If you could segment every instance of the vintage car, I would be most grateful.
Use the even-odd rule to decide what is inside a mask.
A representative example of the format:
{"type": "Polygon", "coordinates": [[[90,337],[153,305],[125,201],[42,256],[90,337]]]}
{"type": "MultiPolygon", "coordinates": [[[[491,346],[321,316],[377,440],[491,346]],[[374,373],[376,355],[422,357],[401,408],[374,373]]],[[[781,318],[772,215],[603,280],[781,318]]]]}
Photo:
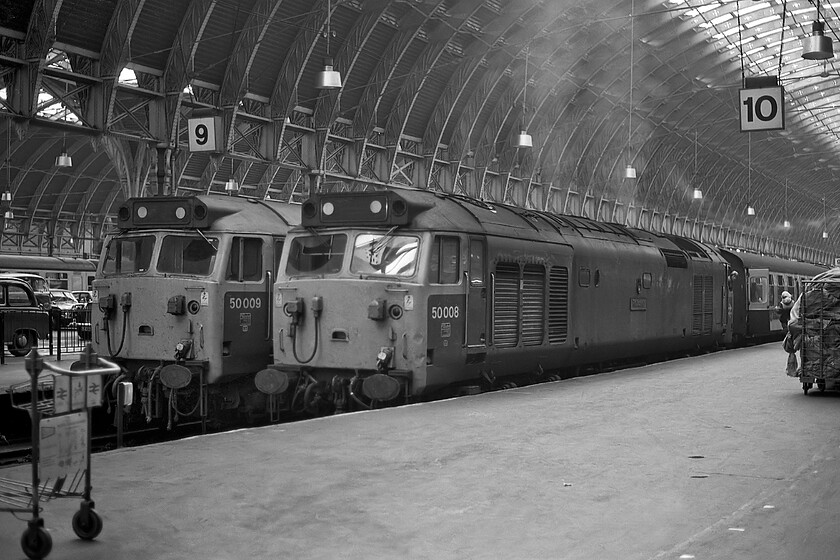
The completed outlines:
{"type": "Polygon", "coordinates": [[[48,337],[50,320],[48,311],[41,308],[30,285],[25,281],[9,277],[0,277],[0,321],[2,325],[3,341],[7,346],[11,354],[15,356],[23,356],[38,345],[38,341],[48,337]]]}

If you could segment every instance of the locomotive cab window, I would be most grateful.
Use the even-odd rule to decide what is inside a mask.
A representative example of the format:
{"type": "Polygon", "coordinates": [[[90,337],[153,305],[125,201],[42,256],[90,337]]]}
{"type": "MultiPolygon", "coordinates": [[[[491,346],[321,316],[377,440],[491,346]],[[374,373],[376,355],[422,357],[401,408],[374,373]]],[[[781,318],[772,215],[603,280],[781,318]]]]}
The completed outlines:
{"type": "Polygon", "coordinates": [[[344,234],[335,234],[333,235],[318,235],[302,237],[297,237],[291,240],[286,269],[286,274],[290,276],[298,276],[308,274],[318,275],[323,274],[335,274],[341,270],[348,236],[344,234]]]}
{"type": "Polygon", "coordinates": [[[483,286],[485,282],[484,272],[485,250],[485,245],[483,240],[477,239],[470,239],[470,252],[469,273],[470,285],[475,286],[483,286]]]}
{"type": "Polygon", "coordinates": [[[195,235],[168,235],[163,238],[157,264],[157,270],[162,273],[181,274],[208,275],[212,269],[215,260],[217,240],[195,235]]]}
{"type": "Polygon", "coordinates": [[[383,275],[407,277],[414,275],[418,255],[419,241],[418,237],[400,235],[363,233],[356,236],[353,249],[353,254],[350,264],[350,271],[357,274],[374,275],[379,274],[383,275]]]}
{"type": "Polygon", "coordinates": [[[460,280],[459,268],[460,258],[460,241],[458,237],[443,236],[439,236],[434,239],[430,264],[430,275],[429,282],[439,284],[457,284],[460,280]]]}
{"type": "Polygon", "coordinates": [[[113,238],[108,245],[103,262],[102,271],[104,275],[129,274],[146,272],[149,268],[156,238],[151,235],[113,238]]]}
{"type": "Polygon", "coordinates": [[[579,286],[584,287],[589,287],[591,282],[591,272],[589,268],[581,267],[579,270],[579,286]]]}
{"type": "Polygon", "coordinates": [[[226,280],[241,281],[258,281],[262,279],[262,250],[263,244],[261,239],[256,238],[234,237],[232,244],[225,277],[226,280]]]}

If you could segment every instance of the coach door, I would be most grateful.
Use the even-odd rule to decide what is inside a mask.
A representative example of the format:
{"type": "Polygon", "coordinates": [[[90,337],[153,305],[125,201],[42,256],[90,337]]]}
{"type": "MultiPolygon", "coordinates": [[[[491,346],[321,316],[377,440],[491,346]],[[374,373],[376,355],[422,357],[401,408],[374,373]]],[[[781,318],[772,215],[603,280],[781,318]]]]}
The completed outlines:
{"type": "Polygon", "coordinates": [[[484,239],[473,237],[469,241],[469,265],[467,275],[467,307],[466,343],[468,351],[483,351],[486,347],[486,320],[487,298],[486,275],[486,245],[484,239]]]}
{"type": "Polygon", "coordinates": [[[770,298],[769,270],[753,268],[748,271],[749,284],[748,285],[748,330],[751,335],[756,335],[767,334],[770,330],[769,320],[770,314],[769,310],[772,305],[770,298]]]}

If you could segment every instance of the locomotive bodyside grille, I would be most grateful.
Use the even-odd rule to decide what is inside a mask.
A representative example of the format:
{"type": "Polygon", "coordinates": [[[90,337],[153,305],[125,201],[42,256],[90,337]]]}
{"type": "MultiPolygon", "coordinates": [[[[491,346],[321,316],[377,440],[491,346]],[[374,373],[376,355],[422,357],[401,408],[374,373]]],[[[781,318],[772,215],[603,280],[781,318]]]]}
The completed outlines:
{"type": "Polygon", "coordinates": [[[566,341],[568,332],[568,269],[565,267],[552,267],[550,271],[549,282],[549,308],[548,327],[549,343],[556,344],[564,343],[566,341]]]}
{"type": "Polygon", "coordinates": [[[545,312],[545,270],[543,266],[531,265],[526,265],[523,272],[522,293],[522,338],[524,346],[531,346],[540,345],[544,338],[545,312]]]}
{"type": "Polygon", "coordinates": [[[495,289],[493,296],[493,343],[500,348],[508,348],[516,346],[518,339],[519,311],[519,268],[517,264],[505,263],[499,263],[496,268],[495,289]]]}
{"type": "Polygon", "coordinates": [[[695,275],[693,279],[692,331],[692,335],[707,335],[712,333],[713,313],[713,281],[712,276],[707,276],[695,275]]]}

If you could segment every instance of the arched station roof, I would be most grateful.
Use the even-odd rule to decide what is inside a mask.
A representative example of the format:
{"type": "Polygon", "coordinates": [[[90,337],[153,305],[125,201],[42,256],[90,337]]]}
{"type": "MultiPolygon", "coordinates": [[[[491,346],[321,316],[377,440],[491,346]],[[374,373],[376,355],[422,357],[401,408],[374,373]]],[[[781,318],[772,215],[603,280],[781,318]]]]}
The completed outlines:
{"type": "MultiPolygon", "coordinates": [[[[825,22],[825,36],[837,41],[839,4],[801,1],[677,0],[0,0],[0,138],[3,227],[1,251],[94,252],[118,205],[128,197],[170,193],[225,192],[225,183],[235,179],[243,196],[298,201],[312,189],[359,188],[366,184],[434,189],[677,234],[721,245],[816,262],[833,262],[840,230],[838,109],[840,89],[835,59],[803,59],[814,20],[825,22]],[[742,131],[744,105],[741,90],[756,83],[783,86],[784,129],[742,131]],[[340,89],[317,88],[327,58],[341,77],[340,89]],[[70,168],[55,165],[62,152],[73,160],[70,168]],[[532,147],[516,147],[522,133],[530,135],[532,147]],[[625,178],[628,164],[636,170],[636,179],[625,178]]],[[[772,108],[773,97],[749,97],[763,122],[772,108]]]]}

